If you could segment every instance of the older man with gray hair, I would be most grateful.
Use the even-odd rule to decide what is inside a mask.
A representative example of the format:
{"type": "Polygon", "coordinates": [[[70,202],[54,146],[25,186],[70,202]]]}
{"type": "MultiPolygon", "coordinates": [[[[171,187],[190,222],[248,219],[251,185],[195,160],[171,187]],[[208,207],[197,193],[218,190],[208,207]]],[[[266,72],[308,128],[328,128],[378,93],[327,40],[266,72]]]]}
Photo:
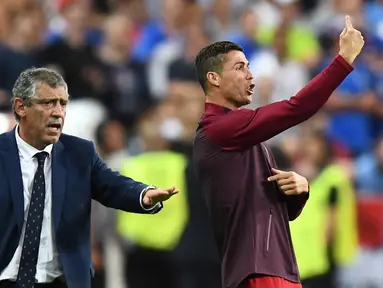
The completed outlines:
{"type": "Polygon", "coordinates": [[[32,68],[21,73],[14,86],[12,103],[14,114],[18,124],[12,131],[0,135],[0,287],[47,288],[91,288],[91,275],[94,271],[91,259],[90,236],[90,221],[91,199],[97,200],[105,206],[135,213],[157,213],[162,207],[162,202],[178,192],[177,188],[161,189],[135,181],[109,169],[98,155],[92,142],[79,138],[61,133],[66,113],[66,106],[69,100],[67,83],[57,72],[44,68],[32,68]]]}

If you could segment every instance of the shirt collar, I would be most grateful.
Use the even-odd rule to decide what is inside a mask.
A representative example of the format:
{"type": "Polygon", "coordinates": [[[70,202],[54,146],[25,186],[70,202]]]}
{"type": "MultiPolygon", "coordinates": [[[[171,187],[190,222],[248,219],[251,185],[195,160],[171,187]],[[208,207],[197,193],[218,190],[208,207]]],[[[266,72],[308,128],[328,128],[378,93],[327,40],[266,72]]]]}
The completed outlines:
{"type": "Polygon", "coordinates": [[[205,111],[210,112],[212,112],[216,114],[225,114],[233,110],[231,110],[231,109],[211,102],[205,102],[205,111]]]}
{"type": "Polygon", "coordinates": [[[18,132],[19,126],[17,125],[15,132],[16,141],[19,153],[21,157],[22,158],[28,160],[32,159],[37,153],[43,152],[43,151],[48,153],[48,157],[50,157],[52,151],[53,145],[53,144],[46,146],[43,150],[39,150],[32,146],[26,142],[20,137],[18,132]]]}

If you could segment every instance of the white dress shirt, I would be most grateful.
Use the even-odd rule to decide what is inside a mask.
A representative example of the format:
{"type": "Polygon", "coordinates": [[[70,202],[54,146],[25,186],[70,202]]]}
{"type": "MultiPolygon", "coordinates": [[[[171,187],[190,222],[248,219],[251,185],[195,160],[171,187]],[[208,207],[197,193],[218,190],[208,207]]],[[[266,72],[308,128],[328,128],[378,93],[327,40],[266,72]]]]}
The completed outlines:
{"type": "MultiPolygon", "coordinates": [[[[58,252],[55,245],[54,233],[52,217],[52,174],[51,163],[52,159],[51,154],[53,145],[49,145],[43,150],[49,154],[45,161],[44,170],[46,192],[42,228],[41,233],[38,259],[36,272],[36,276],[38,283],[47,283],[52,282],[56,278],[64,274],[59,261],[58,252]]],[[[37,159],[33,156],[37,153],[42,152],[25,142],[18,134],[18,129],[15,129],[16,139],[19,155],[22,175],[24,202],[24,220],[19,244],[11,261],[7,267],[0,273],[0,280],[9,280],[16,281],[20,262],[27,218],[33,185],[34,176],[37,170],[38,164],[37,159]]]]}

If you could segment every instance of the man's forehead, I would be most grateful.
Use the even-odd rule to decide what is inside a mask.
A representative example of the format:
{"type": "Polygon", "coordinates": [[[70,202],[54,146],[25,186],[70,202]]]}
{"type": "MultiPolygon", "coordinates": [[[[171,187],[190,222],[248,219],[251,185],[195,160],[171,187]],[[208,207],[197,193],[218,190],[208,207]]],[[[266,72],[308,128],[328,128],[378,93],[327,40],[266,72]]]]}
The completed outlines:
{"type": "Polygon", "coordinates": [[[66,87],[62,86],[56,87],[54,88],[44,84],[40,86],[38,90],[38,94],[40,99],[63,99],[67,100],[68,99],[68,95],[66,87]]]}
{"type": "Polygon", "coordinates": [[[232,64],[239,62],[243,62],[247,64],[248,62],[248,61],[245,55],[242,51],[233,50],[228,53],[227,52],[226,59],[227,61],[225,62],[230,62],[232,64]]]}

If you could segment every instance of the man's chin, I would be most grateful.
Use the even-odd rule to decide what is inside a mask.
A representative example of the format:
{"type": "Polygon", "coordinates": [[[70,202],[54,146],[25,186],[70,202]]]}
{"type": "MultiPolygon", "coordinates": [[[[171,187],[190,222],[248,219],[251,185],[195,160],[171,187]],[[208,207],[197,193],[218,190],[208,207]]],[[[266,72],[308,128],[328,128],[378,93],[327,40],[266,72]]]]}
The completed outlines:
{"type": "Polygon", "coordinates": [[[244,104],[242,106],[248,105],[252,103],[252,96],[250,95],[251,96],[247,96],[244,100],[244,104]]]}
{"type": "Polygon", "coordinates": [[[59,133],[55,135],[46,135],[45,139],[44,140],[46,141],[44,141],[47,145],[56,143],[59,140],[61,133],[59,133]]]}
{"type": "Polygon", "coordinates": [[[251,95],[249,96],[242,97],[239,99],[238,97],[238,100],[241,100],[235,102],[235,106],[238,108],[245,106],[249,104],[251,104],[252,100],[252,96],[251,95]]]}

